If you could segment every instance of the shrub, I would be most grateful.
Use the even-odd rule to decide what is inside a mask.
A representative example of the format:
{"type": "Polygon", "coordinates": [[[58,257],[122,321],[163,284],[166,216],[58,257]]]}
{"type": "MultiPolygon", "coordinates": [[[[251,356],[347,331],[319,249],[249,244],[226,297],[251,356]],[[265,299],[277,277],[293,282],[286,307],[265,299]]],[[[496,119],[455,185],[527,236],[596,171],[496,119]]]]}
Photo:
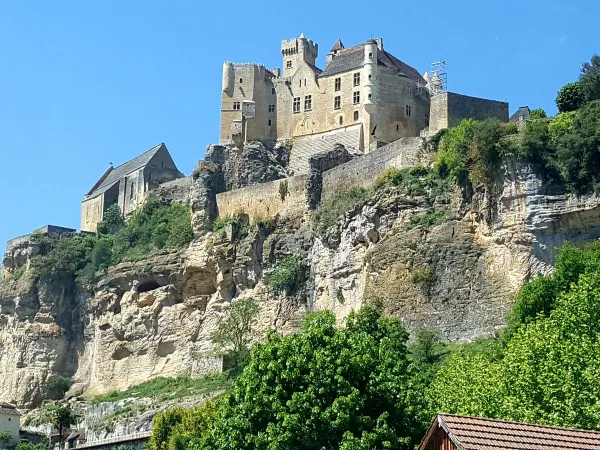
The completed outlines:
{"type": "Polygon", "coordinates": [[[375,183],[375,189],[378,190],[384,187],[389,186],[397,186],[401,184],[402,180],[402,172],[398,169],[392,167],[385,169],[383,173],[378,177],[375,183]]]}
{"type": "Polygon", "coordinates": [[[47,441],[36,444],[34,444],[26,440],[20,440],[17,444],[15,448],[15,450],[46,450],[50,447],[47,443],[47,441]]]}
{"type": "Polygon", "coordinates": [[[542,109],[540,108],[536,108],[538,109],[531,110],[530,115],[530,119],[534,119],[532,120],[546,118],[547,116],[546,112],[542,109]]]}
{"type": "Polygon", "coordinates": [[[201,406],[190,408],[176,407],[157,414],[153,419],[152,430],[152,435],[148,444],[148,450],[183,450],[203,445],[210,432],[212,423],[217,416],[217,410],[213,402],[208,401],[201,406]]]}
{"type": "Polygon", "coordinates": [[[472,140],[477,124],[477,122],[471,119],[465,119],[459,123],[456,127],[450,128],[448,131],[441,139],[438,152],[434,166],[440,176],[445,178],[449,177],[462,186],[468,179],[468,163],[469,145],[472,140]]]}
{"type": "Polygon", "coordinates": [[[412,282],[415,284],[420,284],[429,285],[433,283],[436,279],[436,275],[434,271],[429,267],[422,268],[417,268],[412,271],[412,282]]]}
{"type": "Polygon", "coordinates": [[[343,216],[349,211],[364,203],[371,195],[373,191],[363,188],[351,188],[351,189],[337,192],[334,196],[321,202],[314,215],[315,222],[314,223],[315,232],[319,235],[323,235],[327,229],[333,225],[343,216]]]}
{"type": "Polygon", "coordinates": [[[52,400],[58,400],[62,399],[65,393],[70,388],[71,384],[71,379],[58,375],[51,375],[46,381],[44,385],[45,390],[48,398],[52,400]]]}
{"type": "Polygon", "coordinates": [[[585,96],[581,84],[577,82],[568,83],[561,88],[558,92],[555,101],[559,112],[568,112],[573,111],[581,107],[585,102],[585,96]]]}
{"type": "Polygon", "coordinates": [[[259,305],[253,298],[243,299],[232,302],[229,309],[217,322],[216,328],[211,337],[212,342],[222,349],[228,351],[239,353],[246,349],[254,336],[254,331],[253,327],[260,310],[259,305]]]}
{"type": "Polygon", "coordinates": [[[103,214],[103,220],[98,223],[97,229],[98,233],[103,234],[114,234],[120,230],[125,224],[119,205],[116,203],[114,203],[105,210],[103,214]]]}
{"type": "Polygon", "coordinates": [[[89,262],[96,240],[94,236],[66,236],[56,237],[36,236],[35,238],[40,244],[41,254],[31,259],[31,266],[34,272],[43,280],[49,281],[56,280],[75,280],[77,276],[86,266],[89,262]]]}
{"type": "Polygon", "coordinates": [[[296,291],[302,281],[303,275],[303,270],[300,258],[297,256],[287,256],[277,264],[275,268],[268,277],[268,285],[277,291],[288,293],[292,293],[296,291]]]}
{"type": "Polygon", "coordinates": [[[26,266],[25,265],[15,268],[11,276],[11,280],[13,281],[17,281],[22,278],[22,277],[25,273],[26,269],[26,266]]]}
{"type": "Polygon", "coordinates": [[[441,224],[445,219],[448,213],[448,211],[444,209],[440,209],[436,210],[431,210],[426,212],[422,214],[412,216],[408,225],[408,228],[411,229],[418,226],[428,229],[434,226],[441,224]]]}
{"type": "Polygon", "coordinates": [[[1,432],[0,430],[0,448],[5,449],[8,443],[12,439],[12,435],[10,431],[6,430],[2,430],[1,432]]]}

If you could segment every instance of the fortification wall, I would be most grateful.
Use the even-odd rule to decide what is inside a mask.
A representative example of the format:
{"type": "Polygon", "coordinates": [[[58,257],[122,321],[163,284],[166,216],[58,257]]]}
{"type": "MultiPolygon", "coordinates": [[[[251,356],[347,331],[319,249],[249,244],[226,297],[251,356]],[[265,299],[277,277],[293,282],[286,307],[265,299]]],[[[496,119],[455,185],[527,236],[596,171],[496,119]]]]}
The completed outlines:
{"type": "Polygon", "coordinates": [[[322,200],[332,197],[341,189],[346,189],[359,187],[368,188],[374,185],[378,177],[386,168],[393,167],[399,169],[410,167],[418,163],[419,155],[423,142],[421,138],[414,137],[400,139],[385,146],[325,172],[323,178],[322,200]]]}
{"type": "Polygon", "coordinates": [[[469,118],[477,120],[482,120],[490,118],[495,118],[506,123],[509,117],[508,112],[508,103],[506,102],[473,97],[450,92],[446,92],[431,98],[429,135],[433,135],[438,131],[442,129],[456,126],[464,119],[469,118]]]}
{"type": "Polygon", "coordinates": [[[189,202],[190,198],[190,191],[192,184],[192,176],[181,178],[160,184],[153,193],[166,200],[171,203],[178,203],[185,204],[189,202]]]}
{"type": "Polygon", "coordinates": [[[273,219],[276,215],[283,216],[288,216],[302,214],[305,206],[305,194],[306,174],[251,186],[217,194],[216,197],[219,216],[224,217],[240,214],[247,214],[251,220],[260,220],[273,219]]]}

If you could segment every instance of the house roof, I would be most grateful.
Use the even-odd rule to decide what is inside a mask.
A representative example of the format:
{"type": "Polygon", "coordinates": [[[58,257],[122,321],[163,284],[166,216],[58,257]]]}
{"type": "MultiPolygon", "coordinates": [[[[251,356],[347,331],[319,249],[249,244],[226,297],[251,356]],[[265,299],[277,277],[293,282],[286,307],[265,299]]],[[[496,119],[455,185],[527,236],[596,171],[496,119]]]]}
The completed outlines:
{"type": "Polygon", "coordinates": [[[338,51],[344,49],[344,46],[340,39],[341,38],[338,38],[330,50],[330,52],[338,51]]]}
{"type": "MultiPolygon", "coordinates": [[[[342,48],[333,58],[320,76],[325,77],[352,70],[362,67],[364,62],[364,43],[358,45],[346,48],[342,48]]],[[[400,60],[386,51],[377,48],[377,58],[378,66],[382,66],[398,70],[399,74],[420,82],[425,84],[425,81],[418,71],[400,60]]]]}
{"type": "Polygon", "coordinates": [[[527,106],[520,106],[517,111],[511,115],[510,119],[508,120],[511,122],[518,121],[521,115],[525,116],[526,119],[528,119],[530,115],[530,108],[527,106]]]}
{"type": "Polygon", "coordinates": [[[87,194],[86,197],[94,197],[108,190],[122,178],[128,174],[148,164],[153,157],[163,148],[168,151],[165,144],[161,143],[151,149],[111,170],[111,168],[103,175],[87,194]]]}
{"type": "Polygon", "coordinates": [[[15,406],[11,404],[3,402],[0,402],[0,414],[5,414],[16,415],[20,416],[20,414],[17,410],[15,406]]]}
{"type": "Polygon", "coordinates": [[[440,414],[434,421],[419,446],[419,450],[425,449],[434,432],[440,427],[445,431],[458,450],[487,450],[491,449],[500,450],[506,449],[547,450],[600,450],[600,432],[562,428],[465,416],[445,414],[440,414]]]}

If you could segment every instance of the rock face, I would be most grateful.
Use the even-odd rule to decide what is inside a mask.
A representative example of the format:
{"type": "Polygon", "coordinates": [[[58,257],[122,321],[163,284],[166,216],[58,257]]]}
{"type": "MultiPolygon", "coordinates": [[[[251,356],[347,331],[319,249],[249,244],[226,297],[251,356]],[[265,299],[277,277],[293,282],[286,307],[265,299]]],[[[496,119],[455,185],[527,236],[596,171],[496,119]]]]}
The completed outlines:
{"type": "Polygon", "coordinates": [[[492,198],[478,192],[467,202],[458,190],[437,198],[407,197],[388,187],[340,219],[323,237],[314,237],[308,218],[311,213],[271,224],[250,225],[242,218],[223,235],[206,231],[215,214],[214,195],[226,185],[238,183],[218,164],[206,161],[195,172],[190,191],[195,233],[193,244],[181,251],[161,253],[135,263],[124,263],[110,268],[91,294],[82,293],[71,283],[42,284],[28,272],[16,281],[15,271],[26,266],[35,249],[22,247],[5,256],[6,274],[0,288],[0,398],[28,409],[39,405],[45,396],[44,385],[50,376],[58,375],[73,378],[73,391],[96,393],[125,388],[158,376],[193,376],[221,368],[210,338],[219,317],[235,300],[252,297],[261,305],[258,329],[274,328],[285,334],[295,331],[308,310],[331,309],[340,320],[365,303],[381,303],[386,312],[400,318],[410,330],[426,327],[437,329],[445,340],[464,341],[491,334],[502,327],[520,285],[537,273],[549,271],[556,255],[554,248],[566,240],[583,243],[600,237],[600,198],[593,196],[574,198],[554,187],[546,187],[530,168],[510,161],[492,198]],[[301,288],[290,296],[273,290],[267,285],[270,272],[288,255],[301,257],[304,275],[301,288]],[[447,213],[435,226],[416,225],[410,219],[440,209],[447,213]]]}

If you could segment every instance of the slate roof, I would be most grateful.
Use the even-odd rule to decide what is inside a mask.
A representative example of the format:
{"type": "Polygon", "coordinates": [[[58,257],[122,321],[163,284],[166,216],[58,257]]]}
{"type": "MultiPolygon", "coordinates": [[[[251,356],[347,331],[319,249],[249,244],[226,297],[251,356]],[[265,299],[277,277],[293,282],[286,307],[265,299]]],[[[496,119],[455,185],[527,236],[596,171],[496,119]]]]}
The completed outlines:
{"type": "Polygon", "coordinates": [[[530,108],[527,106],[520,106],[517,111],[511,115],[510,119],[509,120],[510,122],[514,122],[519,121],[521,115],[523,115],[527,121],[528,118],[529,120],[530,114],[530,108]]]}
{"type": "Polygon", "coordinates": [[[164,143],[162,143],[115,168],[109,171],[107,175],[103,175],[104,179],[101,178],[87,194],[86,197],[94,197],[108,190],[122,178],[128,174],[148,164],[158,151],[166,147],[164,143]]]}
{"type": "MultiPolygon", "coordinates": [[[[357,69],[363,66],[364,58],[364,49],[365,43],[339,50],[336,56],[332,59],[323,72],[319,77],[325,77],[357,69]]],[[[399,74],[420,82],[425,85],[425,81],[418,71],[384,50],[377,49],[377,58],[378,66],[382,66],[399,70],[399,74]]]]}
{"type": "Polygon", "coordinates": [[[600,432],[544,426],[522,423],[446,414],[440,414],[434,421],[420,445],[419,450],[426,448],[429,439],[438,427],[442,427],[458,450],[511,450],[515,449],[538,450],[600,450],[600,432]]]}
{"type": "Polygon", "coordinates": [[[341,38],[338,38],[330,50],[330,52],[332,52],[344,49],[344,46],[340,39],[341,38]]]}
{"type": "Polygon", "coordinates": [[[20,416],[20,413],[19,413],[14,405],[8,403],[0,402],[0,414],[5,414],[16,415],[20,416]]]}

